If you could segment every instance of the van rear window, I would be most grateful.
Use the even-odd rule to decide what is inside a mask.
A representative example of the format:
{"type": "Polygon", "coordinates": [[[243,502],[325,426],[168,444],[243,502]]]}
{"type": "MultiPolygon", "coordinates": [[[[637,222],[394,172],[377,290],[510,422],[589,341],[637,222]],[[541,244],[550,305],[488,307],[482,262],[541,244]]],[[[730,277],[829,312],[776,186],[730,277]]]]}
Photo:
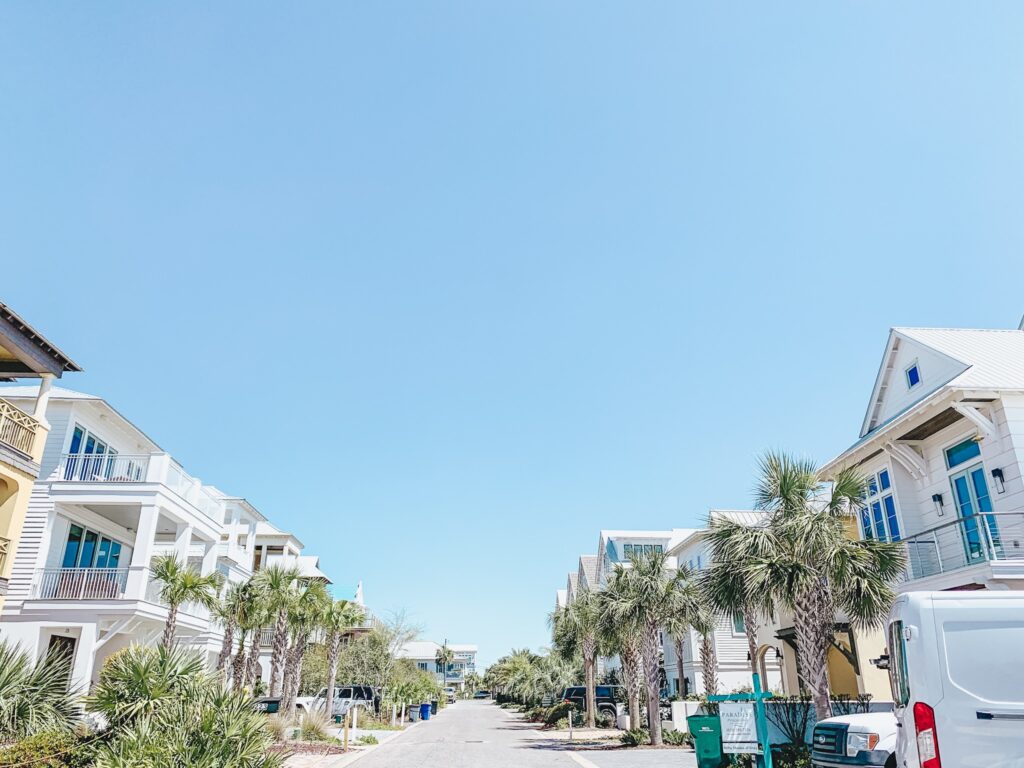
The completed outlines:
{"type": "Polygon", "coordinates": [[[985,622],[944,622],[942,628],[945,645],[945,662],[951,683],[966,693],[982,701],[1006,703],[1024,703],[1024,666],[1019,661],[1024,642],[1024,621],[1018,618],[985,622]]]}

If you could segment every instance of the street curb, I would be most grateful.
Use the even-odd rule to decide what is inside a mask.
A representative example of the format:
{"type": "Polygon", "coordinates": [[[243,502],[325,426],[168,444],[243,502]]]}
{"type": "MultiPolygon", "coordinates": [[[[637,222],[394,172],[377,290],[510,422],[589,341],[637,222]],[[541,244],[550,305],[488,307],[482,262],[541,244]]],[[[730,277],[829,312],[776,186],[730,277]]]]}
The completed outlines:
{"type": "Polygon", "coordinates": [[[381,747],[385,746],[397,740],[403,735],[421,724],[422,721],[418,721],[409,725],[393,736],[378,744],[370,746],[348,755],[342,755],[336,760],[326,761],[320,764],[317,768],[345,768],[366,756],[374,752],[381,747]]]}

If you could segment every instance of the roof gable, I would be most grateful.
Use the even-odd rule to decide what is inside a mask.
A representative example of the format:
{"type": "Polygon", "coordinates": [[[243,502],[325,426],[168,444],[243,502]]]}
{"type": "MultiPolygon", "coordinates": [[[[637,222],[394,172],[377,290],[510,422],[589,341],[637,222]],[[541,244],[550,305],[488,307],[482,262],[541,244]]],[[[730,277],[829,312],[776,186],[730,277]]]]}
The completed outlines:
{"type": "Polygon", "coordinates": [[[958,377],[970,368],[969,364],[929,344],[916,334],[910,333],[921,329],[895,328],[891,331],[875,382],[860,433],[861,438],[881,425],[958,377]],[[915,365],[921,380],[914,386],[910,386],[908,379],[908,370],[915,365]]]}

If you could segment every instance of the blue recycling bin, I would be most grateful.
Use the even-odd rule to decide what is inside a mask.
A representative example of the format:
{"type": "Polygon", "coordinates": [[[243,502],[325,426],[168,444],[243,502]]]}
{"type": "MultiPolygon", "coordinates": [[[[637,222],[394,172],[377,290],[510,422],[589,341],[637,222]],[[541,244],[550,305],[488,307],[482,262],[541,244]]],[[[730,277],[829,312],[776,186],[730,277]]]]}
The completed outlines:
{"type": "Polygon", "coordinates": [[[429,702],[427,702],[420,705],[420,715],[422,720],[426,721],[430,719],[431,713],[431,706],[429,702]]]}

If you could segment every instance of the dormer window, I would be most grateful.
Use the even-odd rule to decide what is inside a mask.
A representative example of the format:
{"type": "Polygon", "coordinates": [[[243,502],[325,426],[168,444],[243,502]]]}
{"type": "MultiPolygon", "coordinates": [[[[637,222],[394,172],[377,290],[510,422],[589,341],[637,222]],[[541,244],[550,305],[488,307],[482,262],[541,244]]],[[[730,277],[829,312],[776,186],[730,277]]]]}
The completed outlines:
{"type": "Polygon", "coordinates": [[[916,361],[907,368],[905,372],[908,389],[913,389],[921,383],[921,377],[919,368],[916,361]]]}

